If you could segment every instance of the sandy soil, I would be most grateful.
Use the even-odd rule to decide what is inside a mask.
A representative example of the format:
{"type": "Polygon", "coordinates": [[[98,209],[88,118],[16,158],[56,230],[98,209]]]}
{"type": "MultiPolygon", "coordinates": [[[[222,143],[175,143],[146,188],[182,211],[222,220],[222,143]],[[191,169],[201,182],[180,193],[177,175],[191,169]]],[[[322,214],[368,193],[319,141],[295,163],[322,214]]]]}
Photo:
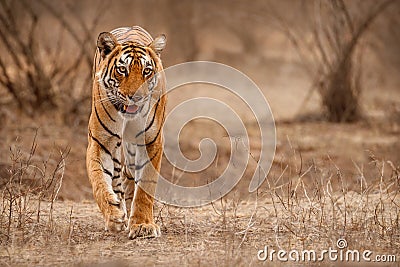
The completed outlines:
{"type": "MultiPolygon", "coordinates": [[[[306,215],[309,208],[304,202],[292,202],[292,206],[281,205],[278,199],[273,200],[261,192],[256,202],[252,200],[239,202],[232,200],[217,202],[212,206],[193,209],[182,209],[157,204],[155,211],[157,222],[161,225],[162,237],[155,239],[146,239],[128,240],[127,232],[113,233],[105,231],[101,216],[96,205],[92,201],[76,202],[64,201],[55,203],[52,225],[48,224],[49,204],[43,204],[40,223],[30,225],[23,235],[17,231],[13,233],[13,242],[1,247],[0,264],[17,266],[26,265],[55,266],[75,265],[82,266],[93,265],[120,266],[149,266],[153,265],[170,266],[184,265],[189,266],[199,265],[216,266],[252,266],[264,263],[257,258],[257,252],[267,246],[271,249],[298,250],[314,249],[318,253],[323,249],[337,249],[336,240],[344,237],[348,243],[348,249],[371,250],[377,255],[398,255],[400,240],[398,232],[392,229],[397,236],[379,233],[379,228],[370,220],[365,220],[365,229],[359,228],[356,220],[346,226],[354,228],[346,231],[341,227],[342,216],[338,214],[336,223],[331,222],[329,205],[326,206],[326,217],[321,217],[322,224],[303,217],[303,223],[297,216],[301,217],[299,208],[306,208],[301,211],[306,215]],[[296,215],[288,215],[286,208],[290,208],[296,215]],[[374,239],[374,246],[369,242],[374,239]]],[[[363,197],[352,191],[345,195],[335,194],[335,205],[342,208],[346,206],[349,218],[355,219],[358,215],[356,211],[363,197]]],[[[379,203],[379,194],[369,195],[370,203],[379,203]]],[[[390,198],[394,202],[400,205],[400,196],[390,198]]],[[[329,264],[335,263],[327,259],[318,263],[329,264]]],[[[371,209],[366,212],[367,217],[373,214],[371,209]]],[[[280,264],[276,257],[273,262],[265,261],[271,263],[280,264]]],[[[316,208],[321,202],[313,202],[316,208]]],[[[316,209],[314,215],[320,215],[316,209]]],[[[390,201],[383,200],[388,205],[390,201]]]]}

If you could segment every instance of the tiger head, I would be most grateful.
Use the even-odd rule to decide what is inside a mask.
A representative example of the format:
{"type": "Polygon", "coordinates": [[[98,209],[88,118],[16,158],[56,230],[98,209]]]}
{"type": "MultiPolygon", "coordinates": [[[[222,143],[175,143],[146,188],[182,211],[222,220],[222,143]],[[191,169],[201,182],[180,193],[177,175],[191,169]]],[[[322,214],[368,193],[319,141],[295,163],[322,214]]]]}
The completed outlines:
{"type": "Polygon", "coordinates": [[[128,117],[140,113],[144,106],[156,94],[160,95],[158,87],[160,72],[163,70],[160,55],[166,44],[166,39],[165,35],[161,35],[155,38],[150,44],[144,45],[137,42],[133,42],[129,41],[121,43],[118,42],[114,35],[108,32],[104,32],[99,35],[97,42],[98,51],[101,57],[99,70],[96,74],[97,80],[101,88],[105,90],[107,96],[110,101],[124,117],[128,117]]]}

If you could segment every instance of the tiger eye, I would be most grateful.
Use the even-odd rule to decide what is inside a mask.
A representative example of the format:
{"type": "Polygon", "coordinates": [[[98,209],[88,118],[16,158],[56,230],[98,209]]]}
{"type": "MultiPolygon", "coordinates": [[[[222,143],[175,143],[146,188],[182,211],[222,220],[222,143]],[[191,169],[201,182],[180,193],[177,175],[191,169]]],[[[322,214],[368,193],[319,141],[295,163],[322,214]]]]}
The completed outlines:
{"type": "Polygon", "coordinates": [[[126,70],[126,67],[124,66],[119,66],[117,70],[118,70],[118,72],[122,73],[120,74],[125,74],[126,70]]]}
{"type": "Polygon", "coordinates": [[[143,74],[146,75],[148,75],[152,73],[152,69],[148,67],[147,67],[143,70],[143,74]]]}

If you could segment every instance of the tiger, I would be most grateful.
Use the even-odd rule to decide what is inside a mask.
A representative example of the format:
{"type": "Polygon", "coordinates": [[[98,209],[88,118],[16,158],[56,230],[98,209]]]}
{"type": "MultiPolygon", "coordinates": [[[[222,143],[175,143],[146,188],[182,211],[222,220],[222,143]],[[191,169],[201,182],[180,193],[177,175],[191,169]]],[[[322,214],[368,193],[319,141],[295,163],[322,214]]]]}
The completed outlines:
{"type": "Polygon", "coordinates": [[[153,219],[154,196],[161,164],[163,149],[163,126],[165,118],[166,95],[165,94],[166,80],[160,56],[166,44],[166,36],[162,34],[153,39],[147,31],[138,26],[117,28],[111,31],[100,33],[97,40],[97,46],[94,58],[93,69],[92,101],[88,127],[88,144],[86,156],[86,163],[87,173],[92,187],[94,198],[103,216],[105,223],[105,229],[114,232],[128,231],[130,240],[139,237],[148,238],[159,237],[161,233],[160,228],[153,219]]]}

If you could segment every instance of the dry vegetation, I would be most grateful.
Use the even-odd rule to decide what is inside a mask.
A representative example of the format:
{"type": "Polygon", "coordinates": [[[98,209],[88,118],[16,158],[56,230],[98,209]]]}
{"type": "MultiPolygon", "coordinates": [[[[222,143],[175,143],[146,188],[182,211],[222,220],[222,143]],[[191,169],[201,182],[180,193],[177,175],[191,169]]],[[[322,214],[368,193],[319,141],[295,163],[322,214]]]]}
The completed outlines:
{"type": "Polygon", "coordinates": [[[181,264],[219,265],[223,266],[257,264],[257,252],[265,246],[276,249],[321,250],[336,247],[336,241],[340,238],[346,239],[349,249],[372,250],[374,255],[398,255],[400,244],[400,169],[395,167],[392,162],[377,159],[370,155],[370,163],[378,175],[373,179],[355,164],[358,174],[358,189],[350,190],[346,178],[331,158],[331,167],[321,169],[315,164],[303,166],[297,151],[293,149],[286,156],[290,164],[282,165],[280,175],[269,180],[265,186],[252,195],[244,199],[239,197],[235,193],[208,206],[194,209],[185,209],[156,204],[156,221],[162,226],[163,236],[155,240],[128,240],[126,235],[108,233],[104,231],[101,215],[92,201],[79,203],[67,201],[63,202],[54,201],[62,182],[65,153],[60,153],[60,158],[53,162],[54,170],[47,171],[39,166],[48,166],[51,159],[42,164],[33,161],[35,142],[30,152],[25,154],[17,150],[9,175],[9,180],[2,191],[1,244],[4,249],[0,256],[3,263],[16,265],[25,263],[47,265],[71,263],[85,265],[93,262],[131,266],[138,260],[144,264],[176,265],[181,264]],[[32,176],[31,171],[38,174],[32,176]]]}
{"type": "MultiPolygon", "coordinates": [[[[102,263],[117,265],[204,265],[235,266],[259,264],[256,253],[265,246],[275,249],[313,249],[318,251],[336,247],[336,240],[346,238],[349,249],[372,250],[375,254],[396,255],[400,261],[400,101],[398,71],[400,67],[400,54],[398,50],[400,6],[397,1],[252,1],[188,1],[124,1],[109,6],[105,1],[88,1],[55,3],[46,0],[30,1],[0,1],[0,124],[0,159],[0,265],[85,265],[102,263]],[[193,209],[176,208],[157,203],[155,215],[163,233],[162,238],[151,240],[128,240],[127,234],[115,234],[104,231],[102,218],[92,198],[84,163],[87,142],[86,127],[90,106],[91,61],[98,32],[129,24],[143,25],[153,34],[164,32],[168,35],[168,46],[163,59],[166,66],[192,59],[219,61],[237,67],[255,80],[267,97],[277,120],[277,151],[268,179],[257,192],[249,195],[247,191],[250,174],[256,163],[252,161],[246,174],[233,192],[209,206],[193,209]],[[144,10],[165,10],[155,17],[142,15],[144,10]]],[[[207,136],[221,138],[221,131],[201,122],[192,122],[183,132],[180,142],[184,154],[192,158],[198,155],[198,141],[207,136]]],[[[228,145],[221,141],[218,161],[203,173],[197,174],[187,184],[202,184],[223,170],[229,156],[228,145]]],[[[259,134],[253,121],[245,121],[251,140],[251,156],[256,160],[259,134]]],[[[170,96],[170,107],[199,92],[190,91],[170,96]]],[[[163,176],[175,179],[172,167],[163,163],[163,176]]]]}
{"type": "Polygon", "coordinates": [[[101,10],[106,5],[100,4],[96,9],[93,19],[83,18],[74,11],[73,5],[66,3],[57,6],[48,1],[39,0],[35,5],[27,1],[0,1],[0,43],[8,53],[3,53],[0,62],[0,83],[7,94],[3,95],[3,103],[9,105],[16,105],[17,109],[30,116],[38,115],[52,111],[56,111],[64,120],[79,115],[82,103],[86,102],[89,95],[87,88],[90,88],[92,60],[94,49],[91,41],[97,37],[93,27],[97,26],[101,10]],[[49,24],[53,25],[47,32],[46,28],[49,24]],[[65,13],[70,14],[70,17],[65,17],[65,13]]]}
{"type": "Polygon", "coordinates": [[[330,1],[320,1],[310,5],[303,4],[301,10],[304,14],[305,22],[311,34],[310,39],[303,38],[301,31],[296,30],[296,26],[292,21],[292,24],[280,16],[272,7],[270,13],[276,20],[279,26],[288,37],[298,52],[307,71],[313,81],[311,90],[318,89],[326,115],[328,121],[335,122],[351,122],[360,119],[361,113],[359,101],[363,84],[361,80],[362,68],[362,57],[363,49],[359,45],[364,34],[379,15],[394,2],[394,0],[366,2],[358,9],[350,9],[351,3],[341,0],[334,0],[330,1]],[[308,60],[310,54],[312,61],[308,60]]]}
{"type": "Polygon", "coordinates": [[[47,158],[41,158],[34,154],[37,147],[36,134],[29,152],[25,151],[17,146],[10,148],[10,158],[11,164],[6,168],[6,172],[2,177],[1,183],[2,191],[2,201],[0,221],[0,227],[2,230],[0,240],[2,244],[15,243],[23,243],[31,241],[36,238],[35,232],[46,232],[51,236],[54,232],[56,228],[53,216],[54,212],[54,204],[58,196],[62,184],[65,168],[65,159],[69,150],[61,150],[57,151],[59,155],[51,155],[47,158]],[[47,216],[43,216],[43,212],[47,212],[47,216]],[[44,209],[43,206],[49,206],[44,209]]]}

